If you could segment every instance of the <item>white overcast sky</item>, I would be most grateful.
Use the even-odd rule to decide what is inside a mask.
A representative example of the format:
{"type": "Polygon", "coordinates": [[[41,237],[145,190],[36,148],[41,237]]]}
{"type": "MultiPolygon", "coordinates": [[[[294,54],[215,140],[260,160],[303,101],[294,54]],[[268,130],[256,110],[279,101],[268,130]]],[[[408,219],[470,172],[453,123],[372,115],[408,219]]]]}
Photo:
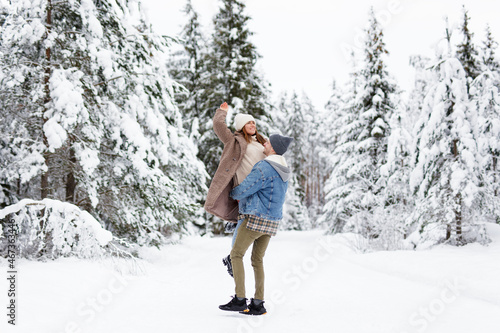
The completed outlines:
{"type": "MultiPolygon", "coordinates": [[[[404,90],[411,87],[412,71],[408,64],[410,55],[420,54],[431,56],[433,52],[433,45],[444,35],[445,17],[449,18],[450,25],[460,24],[462,20],[462,5],[465,5],[471,19],[470,25],[477,47],[484,39],[486,23],[490,25],[495,40],[500,43],[500,0],[301,0],[245,0],[246,12],[252,19],[249,24],[249,29],[255,33],[252,40],[263,57],[259,65],[265,77],[272,85],[272,91],[277,94],[284,90],[290,91],[294,90],[300,94],[303,90],[312,100],[317,108],[322,108],[331,94],[331,83],[335,78],[339,84],[344,83],[352,69],[343,49],[348,45],[353,46],[359,45],[362,37],[362,31],[367,23],[369,10],[372,6],[384,28],[385,42],[389,52],[388,63],[389,70],[404,90]]],[[[148,14],[151,24],[158,33],[173,36],[177,35],[186,21],[186,17],[181,11],[185,4],[186,0],[141,0],[148,14]]],[[[212,18],[219,8],[220,0],[192,0],[193,6],[199,14],[201,23],[207,31],[211,31],[212,18]]]]}

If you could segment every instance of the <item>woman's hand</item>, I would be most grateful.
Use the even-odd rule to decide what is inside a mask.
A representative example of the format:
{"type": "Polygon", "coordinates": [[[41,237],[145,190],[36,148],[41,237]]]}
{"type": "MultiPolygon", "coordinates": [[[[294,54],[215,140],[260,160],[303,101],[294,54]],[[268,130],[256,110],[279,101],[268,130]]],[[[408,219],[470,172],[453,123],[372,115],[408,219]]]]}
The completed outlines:
{"type": "Polygon", "coordinates": [[[228,107],[229,109],[227,102],[223,102],[225,103],[221,104],[220,109],[224,111],[228,111],[228,107]]]}

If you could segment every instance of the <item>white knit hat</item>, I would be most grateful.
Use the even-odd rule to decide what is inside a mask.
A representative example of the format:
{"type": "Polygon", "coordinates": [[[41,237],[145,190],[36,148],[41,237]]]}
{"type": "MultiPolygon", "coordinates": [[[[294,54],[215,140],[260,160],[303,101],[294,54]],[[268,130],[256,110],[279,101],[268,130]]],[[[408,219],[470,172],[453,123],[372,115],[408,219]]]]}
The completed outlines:
{"type": "Polygon", "coordinates": [[[253,116],[248,114],[237,114],[234,119],[234,126],[236,130],[236,131],[240,131],[247,123],[251,121],[255,122],[255,120],[253,116]]]}

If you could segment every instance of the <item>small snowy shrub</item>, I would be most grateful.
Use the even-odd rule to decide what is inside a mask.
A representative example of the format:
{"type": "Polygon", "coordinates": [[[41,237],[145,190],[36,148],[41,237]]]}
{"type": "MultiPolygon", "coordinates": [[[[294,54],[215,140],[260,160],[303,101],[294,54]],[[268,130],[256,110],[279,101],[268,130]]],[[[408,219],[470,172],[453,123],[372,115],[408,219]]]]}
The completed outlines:
{"type": "MultiPolygon", "coordinates": [[[[453,242],[453,239],[446,239],[447,229],[446,225],[438,223],[429,223],[424,226],[422,230],[417,230],[410,234],[405,241],[406,247],[408,249],[420,249],[418,250],[428,249],[440,244],[445,244],[458,245],[453,242]]],[[[491,242],[491,240],[487,234],[486,228],[484,224],[470,224],[464,226],[462,231],[463,245],[471,243],[477,243],[485,245],[491,242]]]]}
{"type": "Polygon", "coordinates": [[[16,252],[19,257],[30,258],[45,258],[52,259],[63,256],[76,256],[82,258],[93,258],[102,256],[106,253],[108,244],[112,241],[113,237],[111,233],[103,228],[97,220],[87,212],[71,204],[54,200],[46,199],[39,201],[24,199],[17,203],[0,210],[0,219],[2,235],[0,239],[0,247],[2,253],[6,253],[8,239],[5,234],[17,230],[16,252]]]}

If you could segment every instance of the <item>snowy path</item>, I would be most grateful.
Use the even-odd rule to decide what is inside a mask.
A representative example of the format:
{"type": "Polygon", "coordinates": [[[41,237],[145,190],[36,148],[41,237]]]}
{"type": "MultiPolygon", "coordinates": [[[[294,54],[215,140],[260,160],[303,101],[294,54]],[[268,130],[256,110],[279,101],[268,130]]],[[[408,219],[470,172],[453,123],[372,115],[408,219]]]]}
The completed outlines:
{"type": "MultiPolygon", "coordinates": [[[[259,317],[251,317],[220,311],[217,306],[227,302],[234,293],[233,282],[222,265],[221,258],[229,252],[230,238],[188,238],[179,245],[168,246],[161,250],[151,249],[143,252],[144,259],[140,265],[145,272],[134,276],[130,274],[120,275],[112,268],[113,262],[98,263],[73,259],[66,259],[45,263],[23,261],[19,263],[18,325],[13,329],[8,325],[7,332],[43,333],[76,332],[109,333],[150,332],[268,332],[411,333],[415,332],[456,333],[498,333],[500,328],[500,226],[491,226],[496,241],[488,247],[474,245],[458,248],[444,246],[428,251],[411,252],[407,251],[355,254],[341,237],[323,236],[319,231],[303,232],[282,232],[272,239],[265,259],[266,277],[266,304],[269,314],[259,317]]],[[[247,254],[245,258],[247,277],[247,297],[253,297],[253,275],[247,254]]],[[[5,333],[6,319],[0,323],[0,331],[5,333]]],[[[0,290],[8,290],[2,278],[0,290]]]]}

